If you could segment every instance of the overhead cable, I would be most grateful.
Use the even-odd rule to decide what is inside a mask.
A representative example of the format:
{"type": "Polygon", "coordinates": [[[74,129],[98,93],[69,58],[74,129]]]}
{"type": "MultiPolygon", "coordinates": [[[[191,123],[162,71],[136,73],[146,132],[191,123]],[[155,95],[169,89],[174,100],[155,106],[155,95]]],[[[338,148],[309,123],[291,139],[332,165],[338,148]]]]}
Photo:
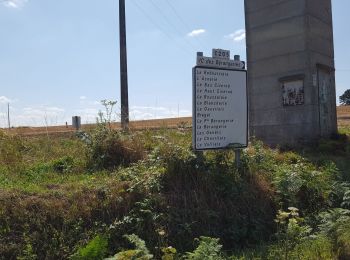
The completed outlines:
{"type": "MultiPolygon", "coordinates": [[[[178,33],[181,35],[183,35],[183,33],[179,30],[178,29],[168,18],[164,13],[162,9],[153,1],[155,0],[149,0],[149,1],[157,10],[168,24],[169,25],[178,33]]],[[[196,47],[189,41],[185,37],[185,40],[190,47],[195,51],[196,51],[196,47]]]]}
{"type": "MultiPolygon", "coordinates": [[[[188,32],[190,32],[194,29],[190,27],[181,16],[174,6],[169,0],[165,0],[168,5],[172,11],[178,19],[184,26],[188,32]]],[[[202,41],[200,41],[196,36],[195,38],[200,46],[204,49],[205,49],[205,46],[202,41]]]]}
{"type": "Polygon", "coordinates": [[[141,13],[143,13],[146,18],[155,26],[159,29],[161,33],[162,33],[167,37],[182,51],[187,53],[188,54],[192,55],[192,53],[187,49],[182,46],[177,40],[177,39],[170,34],[160,26],[159,25],[145,10],[146,9],[142,8],[136,0],[132,0],[131,2],[138,8],[141,13]]]}

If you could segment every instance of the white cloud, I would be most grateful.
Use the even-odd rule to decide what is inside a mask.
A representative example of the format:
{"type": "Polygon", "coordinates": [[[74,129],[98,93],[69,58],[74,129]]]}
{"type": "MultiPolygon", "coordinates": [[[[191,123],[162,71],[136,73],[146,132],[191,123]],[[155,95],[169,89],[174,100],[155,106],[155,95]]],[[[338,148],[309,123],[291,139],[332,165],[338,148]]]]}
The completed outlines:
{"type": "MultiPolygon", "coordinates": [[[[68,110],[60,107],[44,105],[37,105],[22,107],[18,104],[16,100],[12,100],[13,102],[10,108],[11,119],[11,123],[14,127],[23,126],[45,126],[64,125],[66,121],[70,124],[72,116],[81,116],[82,123],[95,123],[100,110],[105,113],[104,107],[99,102],[86,100],[84,105],[79,105],[77,108],[68,110]]],[[[173,118],[191,116],[191,111],[185,107],[180,108],[178,104],[173,104],[169,106],[160,105],[158,106],[130,106],[130,121],[139,120],[157,119],[166,118],[173,118]]],[[[7,127],[7,103],[0,103],[0,127],[7,127]]],[[[112,118],[113,121],[120,121],[120,115],[119,106],[115,106],[113,111],[112,118]]],[[[0,100],[5,102],[11,99],[1,96],[0,100]]]]}
{"type": "Polygon", "coordinates": [[[8,98],[5,96],[0,96],[0,104],[5,104],[13,102],[12,101],[12,100],[8,98]]]}
{"type": "Polygon", "coordinates": [[[225,36],[225,38],[232,40],[236,42],[240,42],[245,40],[246,38],[246,31],[243,29],[242,29],[235,31],[235,32],[225,36]]]}
{"type": "Polygon", "coordinates": [[[81,116],[82,123],[95,123],[96,121],[97,116],[98,118],[99,109],[95,108],[87,107],[89,108],[85,108],[77,109],[73,111],[74,115],[79,116],[81,116]]]}
{"type": "Polygon", "coordinates": [[[134,106],[130,109],[141,110],[145,110],[160,111],[165,111],[168,109],[164,107],[159,107],[143,106],[134,106]]]}
{"type": "Polygon", "coordinates": [[[55,107],[39,106],[37,107],[27,107],[23,109],[23,111],[22,115],[26,117],[27,116],[28,117],[40,119],[50,119],[61,116],[64,114],[65,110],[61,108],[55,107]]]}
{"type": "Polygon", "coordinates": [[[96,106],[100,106],[100,107],[102,106],[101,101],[91,100],[87,97],[85,96],[80,96],[79,98],[79,102],[80,108],[91,108],[89,107],[95,108],[96,106]]]}
{"type": "Polygon", "coordinates": [[[96,117],[98,116],[99,109],[95,108],[85,108],[81,109],[78,109],[74,110],[76,113],[80,115],[81,114],[88,114],[93,116],[96,117]]]}
{"type": "MultiPolygon", "coordinates": [[[[22,108],[19,108],[15,106],[11,106],[10,109],[11,125],[16,127],[19,126],[44,126],[46,125],[51,126],[56,125],[60,125],[64,124],[67,120],[66,113],[65,109],[53,106],[40,105],[36,106],[30,106],[22,108]]],[[[5,110],[4,106],[0,107],[0,123],[0,127],[7,127],[7,120],[4,119],[4,115],[1,114],[5,114],[5,110]]]]}
{"type": "Polygon", "coordinates": [[[194,30],[186,35],[190,36],[188,37],[196,37],[207,32],[206,31],[205,29],[197,29],[195,30],[194,30]]]}
{"type": "Polygon", "coordinates": [[[44,106],[37,106],[33,107],[27,107],[22,110],[22,113],[18,114],[16,118],[18,122],[29,124],[40,125],[49,125],[47,126],[61,124],[62,120],[64,120],[65,114],[65,110],[61,108],[56,107],[44,106]]]}
{"type": "Polygon", "coordinates": [[[4,0],[3,3],[6,7],[13,8],[19,8],[23,6],[28,0],[4,0]]]}

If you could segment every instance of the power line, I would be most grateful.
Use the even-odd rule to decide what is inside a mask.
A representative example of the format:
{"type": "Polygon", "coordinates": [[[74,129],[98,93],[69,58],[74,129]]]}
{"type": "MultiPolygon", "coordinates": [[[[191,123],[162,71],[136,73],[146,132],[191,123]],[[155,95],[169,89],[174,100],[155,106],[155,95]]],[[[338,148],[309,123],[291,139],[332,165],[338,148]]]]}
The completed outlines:
{"type": "Polygon", "coordinates": [[[174,43],[180,50],[185,52],[188,54],[192,55],[192,53],[185,48],[180,44],[179,43],[176,38],[175,38],[160,27],[150,15],[140,6],[136,0],[132,0],[131,2],[137,7],[152,24],[158,28],[161,32],[162,33],[167,37],[168,37],[171,42],[175,42],[174,43]]]}
{"type": "MultiPolygon", "coordinates": [[[[163,30],[161,26],[159,26],[155,20],[151,18],[143,8],[144,13],[152,22],[155,25],[160,29],[162,33],[166,35],[171,41],[175,41],[173,42],[178,45],[179,49],[180,48],[187,53],[191,55],[193,54],[185,47],[184,49],[184,42],[179,41],[179,40],[170,34],[167,30],[163,30]],[[179,44],[180,42],[182,43],[180,44],[179,44]]],[[[154,6],[161,12],[161,10],[159,10],[159,6],[158,8],[153,2],[150,3],[154,6]]],[[[167,20],[166,15],[165,17],[163,13],[161,13],[165,20],[166,18],[167,20]]],[[[170,23],[171,26],[175,28],[176,32],[178,30],[170,23]]],[[[189,46],[192,48],[193,48],[193,46],[189,46]]],[[[138,1],[134,1],[135,3],[138,1]]],[[[170,22],[168,21],[167,21],[168,23],[170,22]]],[[[180,33],[181,35],[181,32],[180,33]]]]}
{"type": "MultiPolygon", "coordinates": [[[[173,27],[174,30],[181,35],[183,34],[168,18],[164,13],[162,9],[157,5],[156,4],[153,0],[148,1],[155,7],[167,23],[172,27],[173,27]]],[[[189,41],[185,38],[185,40],[190,47],[193,48],[194,51],[196,51],[196,47],[189,41]]]]}
{"type": "MultiPolygon", "coordinates": [[[[175,15],[180,21],[189,32],[193,31],[192,30],[190,27],[181,16],[174,6],[173,5],[169,0],[166,0],[166,2],[175,15]]],[[[195,38],[199,44],[204,50],[205,48],[205,46],[204,46],[202,41],[201,41],[197,38],[195,36],[195,38]]]]}
{"type": "Polygon", "coordinates": [[[187,24],[184,20],[179,14],[175,8],[170,2],[169,0],[166,0],[166,3],[169,5],[173,12],[182,23],[187,29],[187,30],[191,31],[190,27],[187,24]]]}

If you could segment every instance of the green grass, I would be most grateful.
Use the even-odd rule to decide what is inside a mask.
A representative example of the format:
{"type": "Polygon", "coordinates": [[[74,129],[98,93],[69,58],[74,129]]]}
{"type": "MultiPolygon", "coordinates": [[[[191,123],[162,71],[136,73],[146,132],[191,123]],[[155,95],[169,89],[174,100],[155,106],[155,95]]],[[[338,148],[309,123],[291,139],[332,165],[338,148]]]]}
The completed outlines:
{"type": "MultiPolygon", "coordinates": [[[[66,259],[77,257],[102,259],[120,252],[124,257],[129,254],[142,255],[159,259],[175,259],[180,256],[190,259],[213,253],[213,259],[265,259],[282,259],[275,255],[288,255],[289,259],[330,259],[349,254],[349,245],[345,238],[350,236],[349,226],[342,223],[340,219],[346,219],[350,205],[346,200],[350,190],[350,159],[349,139],[345,136],[331,140],[321,140],[318,144],[287,151],[266,148],[262,143],[254,141],[243,153],[241,166],[238,170],[234,164],[234,153],[230,151],[212,151],[201,153],[194,153],[191,148],[191,131],[181,129],[131,132],[127,134],[112,132],[101,125],[86,136],[21,138],[0,133],[0,259],[66,259]],[[126,235],[132,235],[139,247],[132,249],[126,235]],[[275,223],[276,215],[287,216],[284,222],[275,223]],[[289,211],[289,207],[296,207],[300,216],[296,217],[289,211]],[[311,258],[314,251],[319,253],[319,258],[311,258]]],[[[349,133],[349,129],[340,129],[343,134],[349,133]]]]}
{"type": "Polygon", "coordinates": [[[341,134],[345,134],[349,136],[350,134],[350,126],[343,126],[339,127],[339,133],[341,134]]]}

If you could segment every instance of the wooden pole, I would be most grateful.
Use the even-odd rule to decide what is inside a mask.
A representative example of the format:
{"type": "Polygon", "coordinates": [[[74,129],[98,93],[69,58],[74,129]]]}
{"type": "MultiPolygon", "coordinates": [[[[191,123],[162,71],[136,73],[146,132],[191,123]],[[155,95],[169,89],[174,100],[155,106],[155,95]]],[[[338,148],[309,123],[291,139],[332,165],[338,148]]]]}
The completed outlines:
{"type": "Polygon", "coordinates": [[[9,131],[11,127],[10,120],[10,103],[8,103],[8,127],[9,131]]]}
{"type": "Polygon", "coordinates": [[[121,123],[122,129],[126,130],[128,128],[129,120],[129,115],[128,92],[128,83],[127,62],[127,58],[126,35],[126,25],[125,4],[125,0],[119,0],[119,17],[120,49],[120,73],[121,95],[121,123]]]}

